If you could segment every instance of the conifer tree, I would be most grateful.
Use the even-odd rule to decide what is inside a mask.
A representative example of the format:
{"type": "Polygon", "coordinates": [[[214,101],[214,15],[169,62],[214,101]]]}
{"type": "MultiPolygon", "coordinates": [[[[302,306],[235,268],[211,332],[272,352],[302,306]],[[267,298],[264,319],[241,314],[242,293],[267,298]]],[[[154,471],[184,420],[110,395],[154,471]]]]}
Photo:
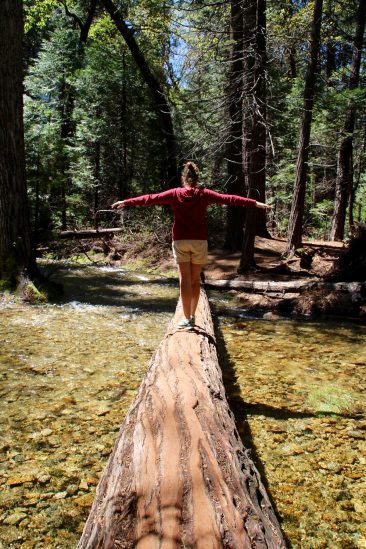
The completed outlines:
{"type": "Polygon", "coordinates": [[[30,226],[28,208],[25,169],[24,135],[23,124],[23,49],[22,45],[23,31],[23,23],[22,4],[21,0],[4,0],[1,7],[0,30],[0,280],[13,287],[18,283],[21,274],[34,269],[32,256],[30,226]]]}

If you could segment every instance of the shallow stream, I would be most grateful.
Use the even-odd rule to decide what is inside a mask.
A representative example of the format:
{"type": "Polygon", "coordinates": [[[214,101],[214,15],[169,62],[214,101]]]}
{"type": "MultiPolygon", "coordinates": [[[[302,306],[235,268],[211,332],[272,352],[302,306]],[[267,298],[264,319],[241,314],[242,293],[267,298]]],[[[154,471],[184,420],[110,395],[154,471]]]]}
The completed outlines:
{"type": "MultiPolygon", "coordinates": [[[[162,339],[175,308],[178,293],[176,281],[106,268],[51,264],[46,267],[54,279],[63,283],[65,292],[61,303],[35,306],[6,303],[0,309],[0,381],[0,548],[12,547],[26,549],[57,548],[70,549],[76,546],[93,499],[96,484],[152,355],[162,339]]],[[[211,299],[217,322],[220,344],[220,357],[229,398],[245,443],[253,448],[252,452],[275,506],[291,548],[366,548],[366,431],[365,404],[366,326],[349,323],[304,323],[282,320],[259,320],[247,318],[234,299],[213,293],[211,299]]]]}

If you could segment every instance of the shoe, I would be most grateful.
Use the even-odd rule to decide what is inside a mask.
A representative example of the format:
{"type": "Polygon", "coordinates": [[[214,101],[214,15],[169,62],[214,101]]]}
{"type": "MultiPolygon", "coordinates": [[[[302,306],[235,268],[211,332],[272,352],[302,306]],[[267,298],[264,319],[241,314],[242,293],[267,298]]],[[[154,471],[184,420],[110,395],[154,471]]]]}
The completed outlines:
{"type": "Polygon", "coordinates": [[[178,328],[185,329],[192,329],[194,325],[194,323],[193,325],[190,317],[190,319],[184,318],[178,324],[178,328]]]}
{"type": "Polygon", "coordinates": [[[192,327],[196,326],[195,325],[195,316],[193,315],[191,315],[189,320],[190,320],[192,327]]]}

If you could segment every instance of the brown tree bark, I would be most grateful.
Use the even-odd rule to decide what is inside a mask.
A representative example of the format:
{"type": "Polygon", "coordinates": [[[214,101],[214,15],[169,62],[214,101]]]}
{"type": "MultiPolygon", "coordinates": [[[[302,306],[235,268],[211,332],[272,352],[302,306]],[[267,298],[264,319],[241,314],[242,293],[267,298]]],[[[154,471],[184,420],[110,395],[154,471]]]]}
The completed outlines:
{"type": "Polygon", "coordinates": [[[320,43],[321,20],[323,4],[323,0],[315,0],[314,7],[311,35],[310,54],[305,82],[303,113],[300,134],[299,149],[296,168],[294,191],[289,223],[287,247],[287,252],[292,253],[294,249],[301,247],[302,237],[302,225],[305,197],[306,182],[308,167],[310,137],[312,118],[312,112],[315,94],[316,74],[320,43]]]}
{"type": "MultiPolygon", "coordinates": [[[[228,93],[231,132],[229,137],[228,160],[229,185],[227,192],[249,196],[265,203],[266,159],[266,0],[251,0],[245,4],[242,0],[231,0],[231,37],[234,42],[232,49],[228,93]]],[[[241,209],[227,207],[227,232],[225,242],[225,247],[233,250],[241,248],[243,256],[239,270],[246,269],[244,264],[253,265],[254,238],[256,234],[266,237],[270,237],[266,225],[267,218],[265,209],[258,211],[256,216],[241,209]]]]}
{"type": "Polygon", "coordinates": [[[167,188],[171,188],[178,184],[177,160],[177,148],[171,110],[163,88],[157,77],[152,72],[146,60],[135,39],[133,32],[127,25],[123,18],[121,13],[112,0],[100,0],[108,13],[125,41],[140,70],[143,77],[153,97],[160,120],[162,132],[165,140],[167,153],[166,166],[166,180],[163,185],[167,188]]]}
{"type": "MultiPolygon", "coordinates": [[[[266,14],[266,0],[250,0],[245,4],[244,19],[244,34],[247,38],[244,45],[244,70],[243,117],[243,161],[247,196],[262,202],[265,202],[266,154],[266,14]]],[[[254,242],[256,234],[267,237],[269,236],[266,226],[266,215],[265,210],[252,210],[246,209],[244,213],[243,241],[241,257],[238,272],[243,273],[255,266],[254,255],[254,242]]]]}
{"type": "MultiPolygon", "coordinates": [[[[253,128],[252,137],[255,141],[252,145],[251,171],[249,176],[252,180],[249,185],[253,190],[252,194],[259,202],[266,202],[266,151],[267,129],[267,95],[266,74],[267,70],[266,7],[266,0],[257,0],[256,5],[255,52],[254,81],[253,98],[254,102],[253,109],[253,117],[252,124],[253,128]]],[[[267,210],[261,209],[256,211],[256,235],[269,238],[271,237],[267,229],[267,210]]]]}
{"type": "MultiPolygon", "coordinates": [[[[347,205],[353,207],[353,135],[356,117],[356,108],[350,107],[347,112],[342,139],[338,155],[335,199],[334,212],[330,237],[333,240],[343,240],[344,234],[347,205]]],[[[365,22],[366,6],[366,0],[360,0],[358,5],[356,27],[349,83],[349,89],[354,90],[359,84],[360,69],[365,22]]],[[[349,218],[352,220],[352,213],[349,218]]]]}
{"type": "MultiPolygon", "coordinates": [[[[229,128],[226,151],[228,176],[227,193],[245,196],[245,187],[242,152],[243,113],[242,106],[243,84],[243,53],[244,49],[243,22],[243,0],[231,0],[230,5],[231,10],[230,19],[230,38],[232,42],[230,57],[230,68],[228,78],[228,84],[226,92],[226,100],[228,104],[229,128]]],[[[224,248],[231,250],[237,250],[241,249],[243,237],[244,209],[228,205],[225,241],[224,248]]]]}
{"type": "Polygon", "coordinates": [[[209,306],[206,295],[202,290],[197,315],[197,325],[194,331],[187,332],[176,329],[176,322],[182,315],[179,307],[171,324],[149,367],[136,398],[125,420],[107,466],[97,488],[96,497],[77,549],[108,548],[112,547],[150,549],[161,547],[168,549],[187,547],[201,549],[231,548],[236,549],[263,548],[280,549],[285,547],[283,536],[258,472],[243,446],[227,402],[216,352],[216,343],[209,306]]]}
{"type": "Polygon", "coordinates": [[[21,272],[34,268],[31,247],[31,234],[27,198],[25,167],[23,116],[23,51],[22,47],[23,27],[22,0],[3,0],[1,4],[0,31],[0,279],[8,281],[11,285],[15,285],[21,272]]]}
{"type": "MultiPolygon", "coordinates": [[[[255,140],[252,133],[256,131],[253,123],[254,113],[255,112],[253,91],[255,83],[255,35],[257,11],[256,0],[250,0],[245,4],[244,21],[244,34],[246,38],[243,53],[244,58],[243,65],[243,126],[242,130],[243,146],[242,150],[245,179],[245,184],[248,197],[255,198],[252,194],[256,194],[253,186],[252,169],[251,165],[253,152],[255,149],[255,140]]],[[[240,264],[237,272],[242,273],[248,270],[255,265],[254,256],[255,224],[255,212],[248,209],[244,213],[245,217],[243,229],[243,237],[240,264]]]]}

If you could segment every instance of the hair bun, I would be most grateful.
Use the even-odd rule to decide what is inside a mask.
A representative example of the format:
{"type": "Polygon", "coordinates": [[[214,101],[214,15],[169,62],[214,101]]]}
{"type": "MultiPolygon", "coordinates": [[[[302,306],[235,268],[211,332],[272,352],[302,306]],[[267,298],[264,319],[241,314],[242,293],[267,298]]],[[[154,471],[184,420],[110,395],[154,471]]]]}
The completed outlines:
{"type": "Polygon", "coordinates": [[[196,186],[198,181],[199,174],[199,170],[196,164],[192,161],[188,161],[183,165],[182,176],[182,185],[191,187],[192,186],[196,186]]]}

